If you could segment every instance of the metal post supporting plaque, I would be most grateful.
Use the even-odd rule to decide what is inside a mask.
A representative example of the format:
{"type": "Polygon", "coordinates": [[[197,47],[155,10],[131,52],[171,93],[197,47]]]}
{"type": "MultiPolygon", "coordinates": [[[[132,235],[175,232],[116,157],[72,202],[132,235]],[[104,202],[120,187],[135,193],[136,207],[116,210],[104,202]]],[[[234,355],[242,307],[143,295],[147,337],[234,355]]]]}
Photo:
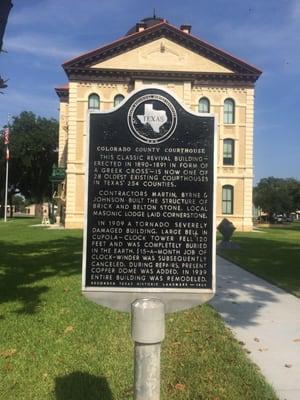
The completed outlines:
{"type": "Polygon", "coordinates": [[[135,343],[134,356],[134,400],[160,400],[160,357],[161,343],[164,339],[165,335],[165,305],[158,299],[149,299],[137,299],[132,305],[132,337],[135,343]]]}

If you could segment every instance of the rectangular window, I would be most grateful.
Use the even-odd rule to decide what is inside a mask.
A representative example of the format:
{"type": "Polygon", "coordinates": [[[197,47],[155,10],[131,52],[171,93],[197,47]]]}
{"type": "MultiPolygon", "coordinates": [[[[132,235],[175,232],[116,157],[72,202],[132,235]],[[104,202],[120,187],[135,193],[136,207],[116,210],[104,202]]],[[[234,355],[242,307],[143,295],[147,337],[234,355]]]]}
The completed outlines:
{"type": "Polygon", "coordinates": [[[235,104],[233,100],[231,99],[226,99],[224,103],[224,124],[234,124],[235,122],[235,104]]]}
{"type": "Polygon", "coordinates": [[[223,165],[234,165],[234,140],[230,139],[225,139],[223,143],[223,165]]]}
{"type": "Polygon", "coordinates": [[[224,114],[224,124],[233,124],[233,115],[231,111],[226,111],[225,109],[224,114]]]}
{"type": "Polygon", "coordinates": [[[227,186],[223,186],[222,191],[222,213],[225,214],[233,214],[233,187],[229,185],[225,185],[227,186]]]}

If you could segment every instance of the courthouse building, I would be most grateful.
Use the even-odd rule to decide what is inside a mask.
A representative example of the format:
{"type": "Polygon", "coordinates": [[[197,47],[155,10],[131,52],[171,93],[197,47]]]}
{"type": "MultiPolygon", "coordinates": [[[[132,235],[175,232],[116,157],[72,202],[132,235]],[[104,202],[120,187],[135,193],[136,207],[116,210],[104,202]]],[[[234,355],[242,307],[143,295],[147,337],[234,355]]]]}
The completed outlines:
{"type": "Polygon", "coordinates": [[[183,25],[178,28],[168,23],[165,19],[153,17],[144,19],[128,31],[124,36],[109,44],[84,54],[64,63],[63,67],[68,77],[68,84],[56,89],[60,102],[59,155],[60,184],[56,193],[61,221],[68,228],[83,228],[84,212],[85,165],[85,148],[88,110],[109,110],[119,104],[130,92],[151,85],[166,89],[184,104],[186,108],[194,112],[209,113],[215,114],[217,118],[217,194],[216,208],[217,223],[226,217],[240,230],[252,230],[253,140],[254,98],[254,85],[261,73],[259,69],[192,35],[190,25],[183,25]]]}

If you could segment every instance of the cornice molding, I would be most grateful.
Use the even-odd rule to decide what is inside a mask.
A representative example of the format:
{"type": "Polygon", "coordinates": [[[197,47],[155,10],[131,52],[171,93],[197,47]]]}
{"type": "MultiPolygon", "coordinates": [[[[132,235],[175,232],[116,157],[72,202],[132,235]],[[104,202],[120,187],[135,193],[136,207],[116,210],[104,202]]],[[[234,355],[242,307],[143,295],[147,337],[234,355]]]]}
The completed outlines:
{"type": "Polygon", "coordinates": [[[72,68],[69,72],[69,77],[71,81],[80,82],[84,81],[103,82],[117,82],[129,84],[137,79],[150,80],[157,80],[182,81],[191,81],[193,85],[210,86],[226,86],[253,87],[256,77],[252,74],[241,74],[219,73],[202,73],[178,71],[131,70],[115,69],[99,69],[77,68],[72,68]]]}
{"type": "Polygon", "coordinates": [[[61,101],[61,102],[66,101],[64,102],[68,102],[69,98],[69,89],[65,87],[63,88],[55,88],[55,90],[57,94],[61,101]]]}

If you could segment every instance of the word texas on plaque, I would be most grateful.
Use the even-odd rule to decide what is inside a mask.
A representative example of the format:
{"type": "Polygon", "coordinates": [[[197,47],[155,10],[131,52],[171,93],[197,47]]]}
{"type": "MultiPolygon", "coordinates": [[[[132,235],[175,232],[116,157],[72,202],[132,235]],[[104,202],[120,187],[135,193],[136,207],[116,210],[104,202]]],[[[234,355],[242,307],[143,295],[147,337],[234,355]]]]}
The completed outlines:
{"type": "Polygon", "coordinates": [[[167,312],[183,309],[205,302],[213,296],[215,289],[215,200],[214,188],[216,182],[215,151],[215,118],[209,114],[200,114],[189,111],[169,93],[156,87],[134,92],[116,108],[107,112],[90,112],[89,131],[87,143],[86,193],[85,229],[83,263],[83,292],[90,300],[119,310],[130,311],[130,304],[138,298],[147,297],[159,298],[165,303],[167,312]]]}

